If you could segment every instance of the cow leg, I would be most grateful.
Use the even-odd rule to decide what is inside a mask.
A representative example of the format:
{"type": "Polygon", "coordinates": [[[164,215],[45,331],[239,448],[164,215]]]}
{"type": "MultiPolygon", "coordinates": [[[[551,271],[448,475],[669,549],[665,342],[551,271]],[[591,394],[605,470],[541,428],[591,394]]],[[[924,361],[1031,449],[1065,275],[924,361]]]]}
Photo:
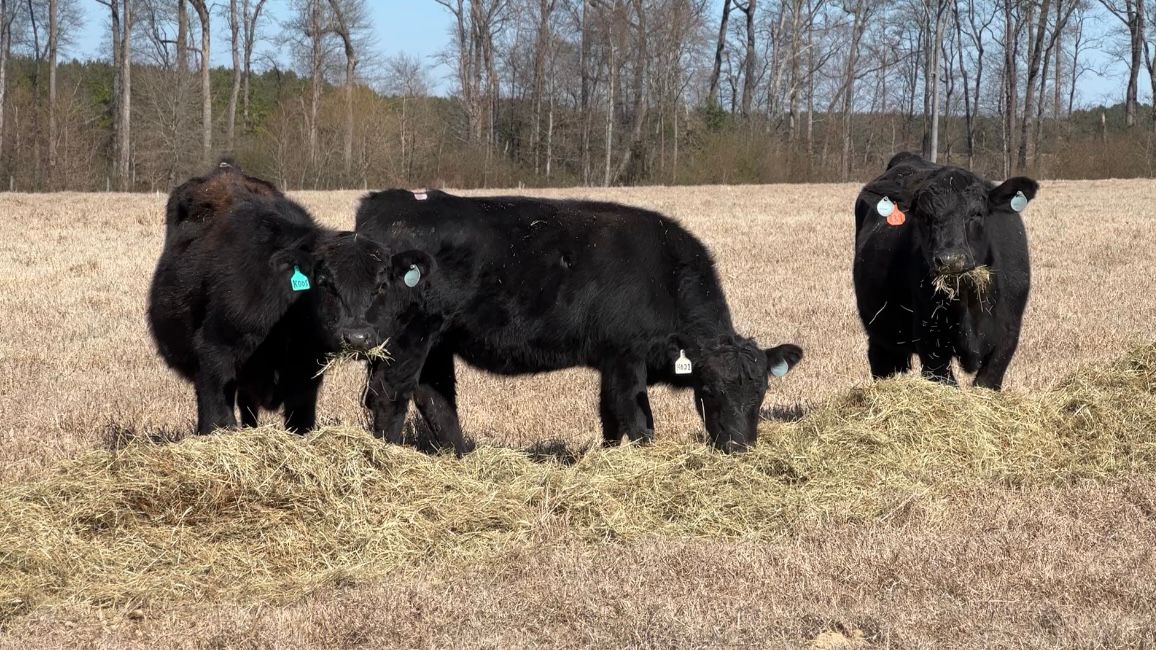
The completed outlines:
{"type": "Polygon", "coordinates": [[[922,376],[927,379],[953,386],[958,384],[951,368],[952,354],[936,351],[932,352],[920,351],[921,371],[922,376]]]}
{"type": "Polygon", "coordinates": [[[194,388],[196,393],[198,418],[197,434],[207,434],[221,428],[235,428],[237,424],[234,410],[237,390],[235,353],[233,349],[215,343],[201,335],[195,343],[198,360],[198,371],[194,381],[194,388]]]}
{"type": "Polygon", "coordinates": [[[222,380],[218,373],[209,372],[202,367],[195,380],[194,385],[197,401],[197,410],[198,416],[197,433],[203,435],[222,428],[235,428],[237,423],[234,411],[235,387],[234,382],[222,380]]]}
{"type": "Polygon", "coordinates": [[[388,368],[387,364],[375,361],[370,363],[368,383],[365,395],[365,406],[371,413],[373,435],[395,444],[404,444],[402,432],[412,391],[408,389],[397,389],[390,384],[387,374],[388,368]]]}
{"type": "Polygon", "coordinates": [[[654,440],[653,419],[647,392],[645,364],[624,360],[615,360],[602,368],[600,394],[600,414],[602,422],[604,447],[618,445],[624,435],[634,442],[648,443],[654,440]]]}
{"type": "MultiPolygon", "coordinates": [[[[414,394],[414,401],[420,413],[427,423],[434,438],[434,446],[440,448],[452,448],[458,456],[471,450],[462,433],[456,405],[456,381],[453,354],[449,349],[442,347],[431,349],[422,368],[419,383],[414,394]]],[[[419,440],[419,447],[423,446],[419,440]]]]}
{"type": "Polygon", "coordinates": [[[869,340],[868,351],[868,357],[873,379],[884,379],[909,371],[911,367],[911,353],[905,350],[898,351],[878,343],[873,340],[869,340]]]}
{"type": "Polygon", "coordinates": [[[974,380],[974,385],[980,387],[998,391],[1002,389],[1003,380],[1007,369],[1018,345],[1018,340],[1013,339],[1009,344],[995,350],[983,360],[974,380]]]}
{"type": "Polygon", "coordinates": [[[289,377],[289,381],[283,382],[284,400],[283,402],[285,429],[294,433],[305,433],[316,428],[316,405],[322,378],[310,376],[299,377],[289,377]]]}
{"type": "Polygon", "coordinates": [[[239,388],[237,392],[237,404],[240,415],[242,426],[252,428],[258,426],[260,406],[260,401],[249,391],[243,388],[239,388]]]}

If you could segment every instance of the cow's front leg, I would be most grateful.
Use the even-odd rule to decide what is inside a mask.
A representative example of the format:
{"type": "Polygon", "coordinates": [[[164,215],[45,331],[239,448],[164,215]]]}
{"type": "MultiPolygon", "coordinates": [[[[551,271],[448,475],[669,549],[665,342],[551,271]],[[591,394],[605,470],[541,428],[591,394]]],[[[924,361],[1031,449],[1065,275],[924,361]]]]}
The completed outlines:
{"type": "Polygon", "coordinates": [[[922,368],[921,373],[923,378],[953,386],[958,384],[951,367],[952,354],[942,350],[921,350],[919,354],[922,368]]]}
{"type": "Polygon", "coordinates": [[[365,395],[365,406],[370,411],[372,431],[378,437],[395,444],[404,444],[402,430],[413,390],[411,386],[398,385],[391,380],[387,362],[375,361],[370,363],[367,389],[365,395]]]}
{"type": "Polygon", "coordinates": [[[617,358],[604,365],[601,372],[600,407],[604,446],[618,445],[624,435],[633,442],[650,443],[654,437],[652,413],[647,393],[646,368],[643,363],[627,359],[617,358]]]}
{"type": "MultiPolygon", "coordinates": [[[[422,416],[426,421],[433,436],[432,447],[437,448],[452,448],[458,456],[472,450],[472,446],[465,439],[462,433],[456,405],[456,380],[453,355],[452,351],[444,347],[435,347],[428,354],[420,376],[420,381],[414,395],[416,405],[422,416]]],[[[419,441],[419,447],[428,446],[419,441]]]]}
{"type": "Polygon", "coordinates": [[[285,427],[287,431],[298,433],[305,433],[313,430],[316,426],[316,407],[320,386],[322,381],[322,377],[306,374],[283,380],[284,401],[283,402],[285,427]]]}
{"type": "Polygon", "coordinates": [[[1018,333],[984,358],[974,380],[975,386],[998,391],[1001,390],[1005,374],[1018,345],[1018,333]]]}

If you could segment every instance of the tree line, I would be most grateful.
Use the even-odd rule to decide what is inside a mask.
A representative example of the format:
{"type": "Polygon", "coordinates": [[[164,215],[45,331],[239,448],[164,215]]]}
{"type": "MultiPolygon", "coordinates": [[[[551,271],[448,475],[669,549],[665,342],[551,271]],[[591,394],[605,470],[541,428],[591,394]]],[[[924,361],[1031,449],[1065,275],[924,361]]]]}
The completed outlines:
{"type": "Polygon", "coordinates": [[[286,187],[323,189],[431,185],[465,187],[846,181],[871,176],[898,150],[913,150],[999,178],[1023,172],[1045,177],[1148,176],[1156,163],[1156,108],[1140,105],[1141,84],[1156,94],[1156,0],[420,0],[440,5],[452,24],[442,61],[450,72],[448,97],[439,97],[431,63],[404,55],[385,58],[374,50],[375,32],[365,0],[148,0],[0,0],[0,188],[25,191],[114,189],[163,191],[226,156],[286,187]],[[1119,105],[1081,109],[1078,90],[1098,57],[1118,57],[1127,69],[1119,105]],[[87,61],[61,59],[83,20],[82,2],[94,3],[105,17],[107,57],[87,61]],[[231,65],[212,67],[211,48],[228,48],[231,65]]]}

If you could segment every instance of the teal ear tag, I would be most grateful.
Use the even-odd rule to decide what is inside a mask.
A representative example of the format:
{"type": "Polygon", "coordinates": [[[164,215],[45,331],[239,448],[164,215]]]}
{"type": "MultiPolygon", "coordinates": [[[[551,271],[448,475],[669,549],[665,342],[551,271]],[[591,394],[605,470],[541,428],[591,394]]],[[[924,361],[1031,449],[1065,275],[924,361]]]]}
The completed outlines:
{"type": "Polygon", "coordinates": [[[1028,200],[1022,191],[1018,191],[1015,196],[1011,199],[1010,204],[1011,207],[1015,212],[1020,213],[1024,211],[1028,204],[1028,200]]]}
{"type": "Polygon", "coordinates": [[[790,366],[786,361],[781,360],[770,369],[770,373],[777,378],[782,378],[789,372],[790,366]]]}
{"type": "Polygon", "coordinates": [[[421,270],[415,265],[411,265],[410,269],[405,273],[403,280],[407,287],[413,288],[419,283],[421,276],[421,270]]]}
{"type": "Polygon", "coordinates": [[[298,266],[294,266],[294,271],[290,279],[291,288],[296,292],[305,291],[311,289],[311,285],[307,276],[301,272],[298,266]]]}

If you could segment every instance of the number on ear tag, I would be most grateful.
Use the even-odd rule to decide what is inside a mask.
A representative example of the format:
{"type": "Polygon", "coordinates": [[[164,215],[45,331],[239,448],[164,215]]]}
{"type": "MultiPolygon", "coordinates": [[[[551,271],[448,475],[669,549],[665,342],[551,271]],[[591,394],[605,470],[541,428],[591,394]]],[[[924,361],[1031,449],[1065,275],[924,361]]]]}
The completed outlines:
{"type": "Polygon", "coordinates": [[[782,378],[789,372],[790,368],[789,364],[785,360],[781,360],[770,369],[770,373],[777,378],[782,378]]]}
{"type": "Polygon", "coordinates": [[[1015,212],[1020,213],[1027,207],[1029,201],[1022,191],[1017,191],[1016,195],[1011,199],[1010,204],[1011,207],[1015,212]]]}
{"type": "Polygon", "coordinates": [[[294,271],[290,279],[291,289],[296,292],[305,291],[311,289],[311,285],[307,276],[301,272],[298,266],[294,266],[294,271]]]}
{"type": "Polygon", "coordinates": [[[417,265],[411,265],[410,269],[406,273],[404,277],[404,282],[406,286],[412,288],[417,286],[421,278],[421,272],[417,265]]]}
{"type": "Polygon", "coordinates": [[[692,374],[693,370],[692,362],[685,356],[685,351],[680,349],[680,356],[675,362],[675,375],[685,375],[692,374]]]}

